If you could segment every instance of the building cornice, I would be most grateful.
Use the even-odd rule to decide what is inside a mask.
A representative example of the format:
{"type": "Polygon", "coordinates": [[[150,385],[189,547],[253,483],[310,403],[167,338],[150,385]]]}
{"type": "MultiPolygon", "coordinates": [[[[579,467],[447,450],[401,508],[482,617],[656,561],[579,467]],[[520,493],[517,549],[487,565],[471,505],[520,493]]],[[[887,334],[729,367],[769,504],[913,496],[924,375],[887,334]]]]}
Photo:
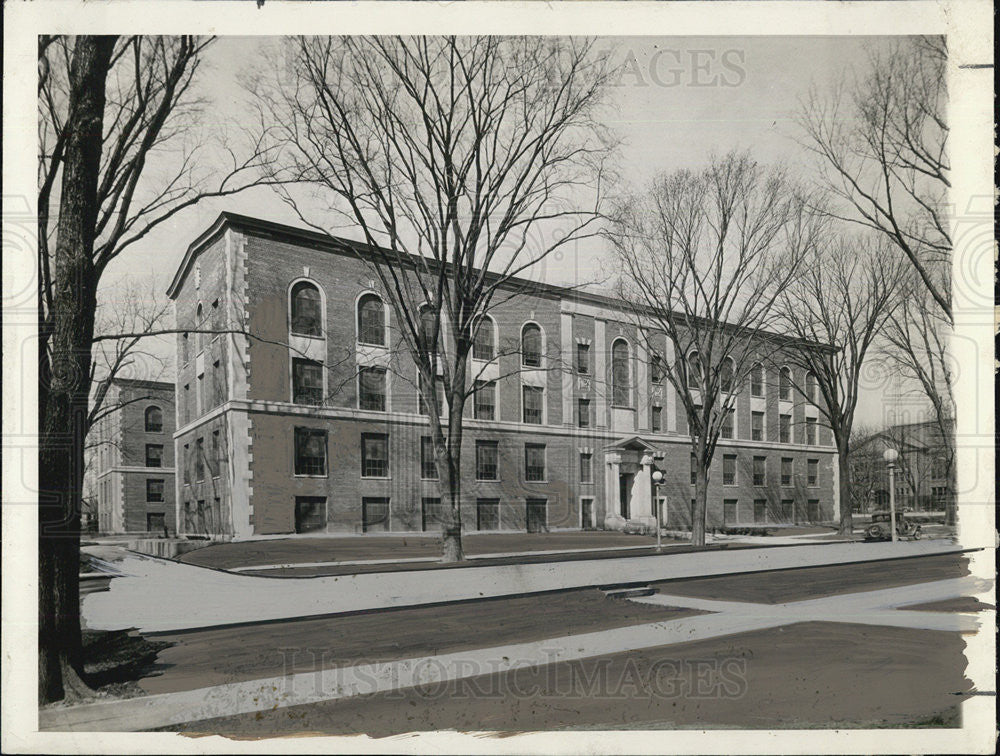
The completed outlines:
{"type": "MultiPolygon", "coordinates": [[[[245,232],[264,238],[272,238],[310,248],[351,257],[373,256],[372,247],[363,242],[231,212],[224,211],[188,247],[167,291],[169,298],[175,299],[195,257],[206,247],[220,237],[226,229],[245,232]]],[[[578,305],[589,305],[593,308],[621,314],[627,320],[630,315],[623,306],[622,299],[580,289],[510,276],[504,283],[518,291],[578,305]]],[[[754,329],[746,329],[749,335],[778,339],[786,346],[798,345],[828,350],[837,350],[833,346],[796,338],[774,332],[754,329]]],[[[683,319],[683,315],[649,307],[636,308],[632,316],[669,315],[683,319]]],[[[420,258],[407,253],[395,253],[402,264],[415,265],[420,258]]],[[[486,279],[498,280],[500,275],[487,273],[486,279]]],[[[435,265],[434,261],[420,260],[423,265],[435,265]]],[[[380,254],[393,254],[389,250],[381,249],[380,254]]],[[[573,305],[564,305],[563,309],[570,309],[573,305]]]]}

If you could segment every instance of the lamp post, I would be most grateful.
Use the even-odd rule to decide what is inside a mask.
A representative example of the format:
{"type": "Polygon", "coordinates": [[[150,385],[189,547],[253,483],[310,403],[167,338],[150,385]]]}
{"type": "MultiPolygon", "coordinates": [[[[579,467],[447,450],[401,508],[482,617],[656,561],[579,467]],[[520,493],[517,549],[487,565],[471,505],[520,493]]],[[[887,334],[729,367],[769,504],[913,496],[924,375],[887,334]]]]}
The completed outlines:
{"type": "Polygon", "coordinates": [[[660,502],[660,498],[657,494],[659,485],[664,481],[664,475],[662,471],[658,469],[652,473],[653,491],[653,498],[656,509],[657,533],[657,542],[656,549],[659,553],[662,548],[661,540],[662,520],[662,510],[660,502]]]}
{"type": "Polygon", "coordinates": [[[890,515],[891,537],[893,542],[897,542],[895,503],[895,487],[894,483],[895,463],[898,457],[898,453],[895,449],[887,448],[883,454],[883,458],[887,465],[889,480],[889,489],[890,515]]]}

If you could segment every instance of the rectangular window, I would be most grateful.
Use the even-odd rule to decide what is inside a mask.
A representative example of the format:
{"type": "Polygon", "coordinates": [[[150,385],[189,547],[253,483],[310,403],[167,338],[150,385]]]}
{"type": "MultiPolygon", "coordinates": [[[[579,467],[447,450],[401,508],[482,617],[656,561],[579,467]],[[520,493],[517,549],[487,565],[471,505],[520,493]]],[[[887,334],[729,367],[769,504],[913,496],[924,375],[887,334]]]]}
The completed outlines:
{"type": "Polygon", "coordinates": [[[189,422],[194,418],[193,409],[190,398],[190,384],[184,384],[183,403],[183,418],[185,423],[189,422]]]}
{"type": "Polygon", "coordinates": [[[794,499],[782,499],[778,520],[781,522],[793,523],[797,520],[795,513],[795,503],[794,499]]]}
{"type": "Polygon", "coordinates": [[[326,498],[313,496],[296,496],[295,501],[295,533],[320,532],[325,531],[327,522],[326,511],[326,498]]]}
{"type": "Polygon", "coordinates": [[[499,499],[476,499],[477,518],[476,525],[477,529],[482,531],[499,530],[500,526],[499,509],[499,499]]]}
{"type": "Polygon", "coordinates": [[[213,477],[218,477],[220,465],[222,460],[220,441],[220,431],[217,430],[212,432],[212,443],[210,463],[211,472],[213,477]]]}
{"type": "Polygon", "coordinates": [[[810,459],[807,463],[807,482],[809,486],[818,486],[818,460],[810,459]]]}
{"type": "Polygon", "coordinates": [[[164,479],[146,479],[146,502],[164,502],[164,479]]]}
{"type": "Polygon", "coordinates": [[[766,482],[766,457],[760,456],[755,456],[753,459],[753,485],[758,486],[763,486],[766,482]]]}
{"type": "Polygon", "coordinates": [[[545,481],[545,458],[546,448],[544,444],[525,444],[525,481],[545,481]]]}
{"type": "Polygon", "coordinates": [[[188,443],[183,446],[182,458],[183,480],[185,484],[191,484],[190,451],[190,447],[188,443]]]}
{"type": "Polygon", "coordinates": [[[781,414],[779,417],[779,441],[782,443],[791,443],[791,415],[785,414],[781,414]]]}
{"type": "Polygon", "coordinates": [[[737,465],[737,459],[736,455],[723,455],[723,485],[733,486],[736,485],[737,465]]]}
{"type": "Polygon", "coordinates": [[[590,370],[590,345],[578,343],[576,353],[576,362],[577,372],[580,374],[589,374],[590,370]]]}
{"type": "Polygon", "coordinates": [[[793,458],[781,458],[781,486],[788,486],[792,485],[793,471],[793,458]]]}
{"type": "MultiPolygon", "coordinates": [[[[439,375],[434,381],[436,396],[439,412],[443,414],[445,410],[445,400],[444,383],[442,378],[439,375]]],[[[418,407],[420,414],[429,415],[430,411],[424,397],[424,380],[422,374],[419,378],[420,390],[418,396],[418,407]]]]}
{"type": "Polygon", "coordinates": [[[435,461],[435,451],[433,441],[431,437],[421,437],[421,478],[431,480],[438,479],[438,473],[435,461]]]}
{"type": "Polygon", "coordinates": [[[652,433],[662,433],[662,407],[655,405],[652,407],[651,426],[652,433]]]}
{"type": "Polygon", "coordinates": [[[488,420],[496,420],[496,381],[476,381],[476,385],[474,399],[474,416],[477,419],[488,420]]]}
{"type": "Polygon", "coordinates": [[[766,522],[767,503],[767,499],[755,499],[753,503],[753,520],[755,524],[762,524],[766,522]]]}
{"type": "Polygon", "coordinates": [[[581,483],[593,483],[592,454],[587,452],[581,452],[579,457],[580,463],[580,476],[579,478],[581,483]]]}
{"type": "Polygon", "coordinates": [[[817,418],[809,417],[806,420],[806,443],[809,445],[817,445],[817,429],[818,427],[817,418]]]}
{"type": "Polygon", "coordinates": [[[385,368],[375,367],[364,367],[359,370],[359,409],[365,410],[386,411],[386,379],[387,373],[385,368]]]}
{"type": "Polygon", "coordinates": [[[362,532],[382,532],[389,531],[390,521],[389,499],[385,497],[362,497],[362,532]]]}
{"type": "Polygon", "coordinates": [[[751,439],[757,441],[764,441],[764,412],[755,411],[751,413],[751,439]]]}
{"type": "Polygon", "coordinates": [[[297,427],[294,430],[295,459],[294,470],[295,475],[305,475],[322,476],[326,475],[327,442],[327,432],[320,429],[297,427]]]}
{"type": "Polygon", "coordinates": [[[651,380],[653,384],[658,384],[662,383],[664,375],[663,365],[663,361],[661,356],[657,354],[653,354],[651,362],[651,380]]]}
{"type": "Polygon", "coordinates": [[[363,433],[362,438],[362,477],[388,477],[389,473],[388,442],[388,434],[363,433]]]}
{"type": "Polygon", "coordinates": [[[720,436],[725,439],[733,439],[735,431],[735,410],[732,409],[727,410],[723,420],[720,436]]]}
{"type": "Polygon", "coordinates": [[[165,513],[147,513],[147,523],[146,532],[152,532],[161,533],[165,530],[166,524],[165,517],[165,513]]]}
{"type": "Polygon", "coordinates": [[[578,398],[577,403],[577,417],[578,427],[585,428],[590,426],[590,400],[585,398],[578,398]]]}
{"type": "Polygon", "coordinates": [[[163,455],[163,445],[155,444],[145,444],[145,466],[158,468],[162,467],[163,455]]]}
{"type": "Polygon", "coordinates": [[[690,482],[693,486],[697,481],[697,475],[698,469],[697,462],[695,454],[692,453],[690,456],[690,482]]]}
{"type": "Polygon", "coordinates": [[[293,402],[299,404],[321,405],[323,401],[323,368],[321,363],[307,359],[293,358],[292,362],[293,382],[293,402]]]}
{"type": "Polygon", "coordinates": [[[522,386],[523,404],[523,422],[530,424],[542,424],[543,420],[543,405],[544,391],[541,387],[527,386],[522,386]]]}
{"type": "Polygon", "coordinates": [[[424,531],[437,530],[442,522],[441,499],[438,497],[426,497],[421,499],[421,529],[424,531]]]}
{"type": "Polygon", "coordinates": [[[733,524],[738,522],[738,500],[734,499],[725,499],[723,503],[724,505],[724,524],[733,524]]]}
{"type": "Polygon", "coordinates": [[[493,481],[498,479],[498,473],[499,453],[497,441],[476,441],[476,479],[482,481],[493,481]]]}
{"type": "Polygon", "coordinates": [[[204,478],[204,473],[205,469],[204,440],[203,438],[196,438],[195,455],[195,481],[202,481],[204,478]]]}
{"type": "Polygon", "coordinates": [[[810,522],[817,522],[821,521],[820,501],[817,499],[809,499],[807,502],[807,513],[810,522]]]}

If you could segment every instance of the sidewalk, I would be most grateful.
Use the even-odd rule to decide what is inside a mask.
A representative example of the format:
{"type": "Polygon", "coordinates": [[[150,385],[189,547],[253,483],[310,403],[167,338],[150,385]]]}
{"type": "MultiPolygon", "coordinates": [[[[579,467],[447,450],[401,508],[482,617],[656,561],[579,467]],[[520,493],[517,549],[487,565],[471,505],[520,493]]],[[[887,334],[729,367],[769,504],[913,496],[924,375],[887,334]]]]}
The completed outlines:
{"type": "Polygon", "coordinates": [[[458,567],[446,570],[392,572],[304,578],[273,578],[236,574],[130,554],[117,564],[123,576],[112,580],[109,591],[86,596],[83,605],[84,620],[88,628],[110,630],[133,628],[145,633],[160,632],[451,602],[597,586],[806,567],[824,564],[842,564],[955,552],[962,549],[948,540],[889,543],[840,543],[665,554],[658,556],[625,557],[536,564],[513,564],[491,567],[458,567]]]}

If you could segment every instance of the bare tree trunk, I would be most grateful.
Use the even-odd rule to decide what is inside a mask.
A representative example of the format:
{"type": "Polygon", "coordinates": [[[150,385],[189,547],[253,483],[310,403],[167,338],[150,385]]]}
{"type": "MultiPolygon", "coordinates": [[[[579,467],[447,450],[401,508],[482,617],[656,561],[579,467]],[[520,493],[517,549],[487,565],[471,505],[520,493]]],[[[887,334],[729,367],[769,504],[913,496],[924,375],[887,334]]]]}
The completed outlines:
{"type": "Polygon", "coordinates": [[[704,546],[706,542],[707,488],[708,490],[708,466],[701,453],[696,452],[697,469],[696,474],[695,499],[692,511],[692,546],[704,546]]]}
{"type": "Polygon", "coordinates": [[[839,527],[838,531],[840,535],[853,535],[852,496],[852,486],[848,443],[838,443],[839,504],[839,527]]]}
{"type": "Polygon", "coordinates": [[[82,36],[76,41],[70,75],[70,130],[65,150],[53,288],[53,324],[48,353],[39,355],[44,368],[39,373],[50,381],[42,393],[46,403],[40,407],[39,596],[39,699],[45,704],[85,690],[79,676],[82,665],[79,591],[80,510],[84,469],[83,452],[87,428],[91,353],[96,303],[96,273],[93,262],[94,235],[98,210],[97,187],[100,166],[106,79],[115,38],[82,36]]]}

